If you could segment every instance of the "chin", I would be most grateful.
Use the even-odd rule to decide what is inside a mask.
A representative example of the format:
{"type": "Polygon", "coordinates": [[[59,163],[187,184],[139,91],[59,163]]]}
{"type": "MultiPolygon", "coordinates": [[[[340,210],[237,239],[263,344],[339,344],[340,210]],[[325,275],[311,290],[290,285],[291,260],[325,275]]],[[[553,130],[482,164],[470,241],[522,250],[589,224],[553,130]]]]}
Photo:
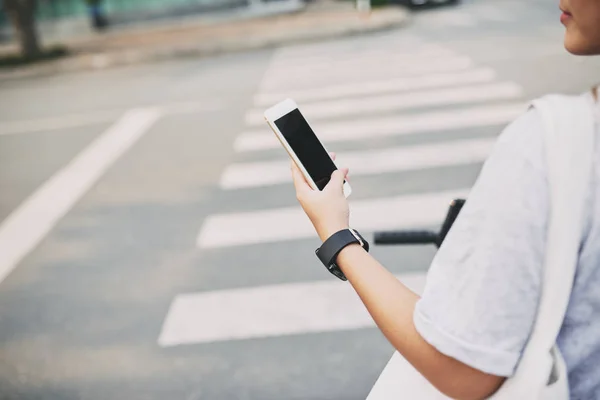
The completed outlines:
{"type": "Polygon", "coordinates": [[[574,46],[567,43],[565,43],[565,49],[570,53],[573,55],[581,56],[590,55],[586,50],[578,46],[574,46]]]}
{"type": "Polygon", "coordinates": [[[565,37],[564,45],[566,50],[570,53],[574,55],[585,56],[596,55],[600,54],[600,46],[595,46],[591,45],[584,40],[580,38],[571,36],[567,33],[565,37]]]}

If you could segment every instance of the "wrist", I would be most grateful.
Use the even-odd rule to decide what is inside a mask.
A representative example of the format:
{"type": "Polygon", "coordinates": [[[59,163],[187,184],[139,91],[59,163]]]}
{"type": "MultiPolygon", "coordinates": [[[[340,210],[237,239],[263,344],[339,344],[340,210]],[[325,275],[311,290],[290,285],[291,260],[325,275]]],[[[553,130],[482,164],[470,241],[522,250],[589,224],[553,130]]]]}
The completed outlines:
{"type": "Polygon", "coordinates": [[[339,259],[345,259],[347,253],[351,253],[352,248],[356,247],[361,251],[369,251],[369,244],[356,230],[348,228],[342,228],[332,233],[331,236],[325,239],[323,245],[315,250],[316,255],[329,271],[332,274],[345,282],[347,279],[339,264],[339,259]]]}
{"type": "Polygon", "coordinates": [[[354,243],[347,246],[341,250],[336,259],[336,263],[345,274],[345,268],[349,265],[351,260],[359,254],[362,253],[367,253],[365,249],[358,243],[354,243]]]}
{"type": "Polygon", "coordinates": [[[343,230],[348,229],[349,229],[349,225],[340,225],[336,227],[335,226],[323,229],[318,231],[318,234],[322,242],[324,242],[336,233],[343,230]]]}

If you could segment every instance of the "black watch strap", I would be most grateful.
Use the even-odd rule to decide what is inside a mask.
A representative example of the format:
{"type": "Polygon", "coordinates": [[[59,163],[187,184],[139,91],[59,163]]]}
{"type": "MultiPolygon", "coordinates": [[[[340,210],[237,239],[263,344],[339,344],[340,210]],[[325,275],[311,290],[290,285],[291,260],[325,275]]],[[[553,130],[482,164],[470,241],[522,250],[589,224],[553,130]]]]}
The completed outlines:
{"type": "Polygon", "coordinates": [[[369,244],[356,230],[350,229],[344,229],[334,234],[324,242],[322,246],[316,250],[316,255],[331,273],[335,276],[344,281],[348,280],[336,263],[337,255],[346,247],[351,244],[358,243],[367,251],[369,251],[369,244]]]}

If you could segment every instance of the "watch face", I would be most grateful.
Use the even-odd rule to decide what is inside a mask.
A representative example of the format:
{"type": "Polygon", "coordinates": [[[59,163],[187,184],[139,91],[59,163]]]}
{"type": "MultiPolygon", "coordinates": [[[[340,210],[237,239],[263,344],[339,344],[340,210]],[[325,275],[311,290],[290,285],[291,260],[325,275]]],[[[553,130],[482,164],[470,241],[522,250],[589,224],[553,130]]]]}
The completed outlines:
{"type": "Polygon", "coordinates": [[[359,236],[363,243],[363,247],[368,253],[369,249],[369,244],[359,232],[355,230],[354,232],[359,236]]]}

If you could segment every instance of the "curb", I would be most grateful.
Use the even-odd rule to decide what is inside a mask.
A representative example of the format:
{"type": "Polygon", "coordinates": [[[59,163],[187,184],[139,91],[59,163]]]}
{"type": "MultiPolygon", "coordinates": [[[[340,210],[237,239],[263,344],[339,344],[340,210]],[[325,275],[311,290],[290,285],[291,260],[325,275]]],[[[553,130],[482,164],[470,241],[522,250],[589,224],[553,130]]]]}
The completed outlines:
{"type": "MultiPolygon", "coordinates": [[[[182,44],[176,47],[163,46],[146,48],[141,50],[129,49],[102,53],[78,54],[63,60],[5,71],[0,71],[0,81],[52,75],[56,74],[90,70],[95,70],[121,66],[155,62],[180,58],[202,57],[280,47],[286,45],[372,33],[402,27],[410,22],[410,13],[402,7],[393,6],[374,10],[367,19],[354,10],[319,12],[307,10],[294,13],[295,16],[324,17],[344,18],[343,24],[331,23],[318,25],[320,29],[315,29],[315,24],[309,24],[293,30],[276,29],[262,33],[252,38],[242,34],[233,38],[196,44],[182,44]]],[[[264,24],[279,22],[270,18],[264,18],[264,24]]]]}

